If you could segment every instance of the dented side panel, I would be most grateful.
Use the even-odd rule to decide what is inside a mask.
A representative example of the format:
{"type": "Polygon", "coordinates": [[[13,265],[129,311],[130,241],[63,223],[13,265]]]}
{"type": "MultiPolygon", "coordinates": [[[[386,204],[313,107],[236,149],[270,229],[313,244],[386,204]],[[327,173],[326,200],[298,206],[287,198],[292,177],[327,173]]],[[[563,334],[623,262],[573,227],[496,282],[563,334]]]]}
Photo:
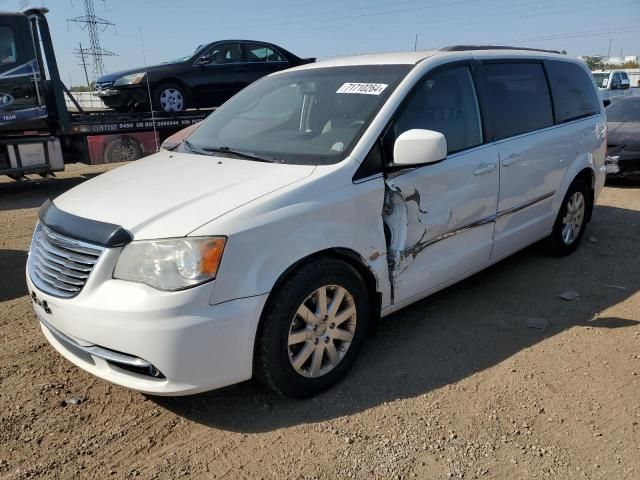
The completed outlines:
{"type": "Polygon", "coordinates": [[[493,231],[497,207],[499,184],[499,171],[497,167],[497,150],[491,145],[477,148],[470,151],[452,155],[442,162],[404,171],[388,176],[385,181],[385,203],[383,215],[387,233],[389,274],[393,292],[393,303],[398,303],[430,291],[446,281],[478,268],[489,261],[493,239],[493,231]]]}

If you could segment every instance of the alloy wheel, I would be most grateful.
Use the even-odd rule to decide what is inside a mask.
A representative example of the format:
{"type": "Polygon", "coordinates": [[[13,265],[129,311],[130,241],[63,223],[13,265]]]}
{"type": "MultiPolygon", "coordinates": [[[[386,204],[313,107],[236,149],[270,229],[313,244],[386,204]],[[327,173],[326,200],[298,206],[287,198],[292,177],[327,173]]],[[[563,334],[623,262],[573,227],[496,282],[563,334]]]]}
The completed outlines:
{"type": "Polygon", "coordinates": [[[357,321],[357,313],[353,296],[343,287],[335,285],[327,285],[319,288],[310,294],[298,308],[291,322],[288,337],[288,352],[290,363],[296,372],[305,377],[317,378],[326,374],[332,370],[342,361],[350,346],[355,334],[357,321]]]}
{"type": "Polygon", "coordinates": [[[137,153],[134,148],[131,144],[125,145],[123,143],[119,143],[116,147],[114,147],[111,153],[112,158],[121,161],[129,161],[137,159],[137,153]]]}
{"type": "Polygon", "coordinates": [[[566,213],[562,221],[562,240],[567,245],[573,244],[579,235],[584,221],[585,209],[586,204],[584,195],[577,190],[569,199],[566,206],[566,213]]]}

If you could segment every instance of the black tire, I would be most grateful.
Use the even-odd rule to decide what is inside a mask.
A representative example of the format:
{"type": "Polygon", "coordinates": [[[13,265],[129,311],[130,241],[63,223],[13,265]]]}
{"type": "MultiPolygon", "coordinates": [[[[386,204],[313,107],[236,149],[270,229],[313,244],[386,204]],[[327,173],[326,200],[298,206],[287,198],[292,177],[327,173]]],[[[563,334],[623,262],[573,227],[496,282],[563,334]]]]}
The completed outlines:
{"type": "Polygon", "coordinates": [[[159,111],[183,111],[187,109],[189,100],[186,89],[181,84],[170,82],[164,82],[154,89],[153,96],[153,109],[159,111]],[[163,99],[165,92],[170,92],[173,91],[177,92],[182,99],[182,102],[179,106],[176,102],[171,104],[176,108],[171,110],[163,99]]]}
{"type": "MultiPolygon", "coordinates": [[[[345,262],[336,259],[324,258],[302,266],[285,281],[272,295],[265,310],[257,338],[255,362],[256,377],[276,392],[295,398],[306,398],[317,394],[333,386],[343,378],[354,363],[366,336],[370,314],[368,294],[363,280],[358,271],[345,262]],[[324,286],[336,286],[344,288],[351,296],[356,313],[353,337],[343,356],[332,369],[317,377],[304,376],[294,368],[290,359],[290,348],[288,341],[290,330],[299,308],[311,294],[324,286]]],[[[328,366],[329,359],[323,348],[321,357],[328,366]]]]}
{"type": "Polygon", "coordinates": [[[104,153],[104,161],[107,163],[113,163],[137,160],[143,156],[143,150],[139,143],[133,138],[127,136],[123,136],[109,142],[104,153]]]}
{"type": "Polygon", "coordinates": [[[584,181],[576,178],[569,188],[564,198],[553,228],[552,232],[546,240],[547,251],[554,256],[565,256],[570,254],[576,250],[584,234],[592,206],[592,196],[589,188],[584,181]],[[563,221],[567,215],[570,201],[576,193],[581,194],[585,202],[584,211],[579,233],[573,237],[572,241],[568,243],[563,237],[563,230],[564,226],[563,221]]]}

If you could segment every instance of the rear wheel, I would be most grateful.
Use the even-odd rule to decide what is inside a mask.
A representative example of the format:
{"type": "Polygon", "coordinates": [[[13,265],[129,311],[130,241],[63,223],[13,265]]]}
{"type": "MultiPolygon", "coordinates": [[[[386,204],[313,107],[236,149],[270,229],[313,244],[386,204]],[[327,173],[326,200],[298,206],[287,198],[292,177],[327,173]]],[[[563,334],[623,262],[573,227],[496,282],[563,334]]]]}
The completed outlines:
{"type": "Polygon", "coordinates": [[[354,362],[362,346],[369,321],[368,295],[362,278],[354,268],[340,260],[323,259],[303,266],[296,272],[275,292],[266,309],[258,339],[256,354],[256,368],[258,377],[271,388],[285,395],[302,398],[314,395],[331,387],[342,379],[354,362]]]}
{"type": "Polygon", "coordinates": [[[111,141],[106,147],[104,155],[104,161],[108,163],[128,161],[136,160],[142,157],[143,153],[142,147],[140,145],[137,141],[127,136],[124,136],[111,141]]]}
{"type": "Polygon", "coordinates": [[[591,207],[589,189],[583,180],[576,179],[570,187],[564,199],[553,228],[551,235],[548,237],[547,242],[550,252],[555,255],[562,256],[567,255],[576,250],[584,234],[589,210],[591,207]]]}

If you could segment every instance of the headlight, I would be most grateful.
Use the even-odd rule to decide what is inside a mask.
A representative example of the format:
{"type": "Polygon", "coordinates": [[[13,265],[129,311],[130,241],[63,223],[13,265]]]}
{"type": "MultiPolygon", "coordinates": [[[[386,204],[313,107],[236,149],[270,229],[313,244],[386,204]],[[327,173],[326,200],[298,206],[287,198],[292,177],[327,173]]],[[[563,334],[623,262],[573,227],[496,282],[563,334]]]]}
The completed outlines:
{"type": "Polygon", "coordinates": [[[137,84],[141,82],[144,78],[145,74],[144,72],[137,73],[126,75],[117,79],[113,84],[114,86],[127,85],[137,84]]]}
{"type": "Polygon", "coordinates": [[[133,242],[125,246],[119,257],[114,270],[113,278],[142,283],[161,290],[173,291],[187,288],[201,284],[212,279],[216,276],[226,241],[225,237],[200,237],[163,240],[133,242]]]}

